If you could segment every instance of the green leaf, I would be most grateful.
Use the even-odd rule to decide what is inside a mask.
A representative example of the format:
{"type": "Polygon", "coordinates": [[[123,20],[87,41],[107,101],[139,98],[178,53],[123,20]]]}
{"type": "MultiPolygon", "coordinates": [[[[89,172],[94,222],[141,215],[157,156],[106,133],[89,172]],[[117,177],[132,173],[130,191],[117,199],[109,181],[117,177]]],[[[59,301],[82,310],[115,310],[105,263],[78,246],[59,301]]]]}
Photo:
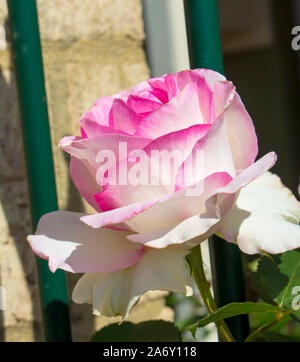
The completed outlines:
{"type": "Polygon", "coordinates": [[[279,305],[284,307],[288,309],[292,309],[292,301],[295,296],[292,292],[295,287],[300,287],[300,252],[292,250],[288,252],[281,255],[281,262],[278,266],[282,274],[287,276],[289,280],[285,287],[278,296],[275,300],[279,305]]]}
{"type": "Polygon", "coordinates": [[[193,335],[198,327],[202,327],[210,323],[215,322],[231,317],[243,314],[256,313],[262,313],[283,311],[280,307],[272,305],[265,303],[260,303],[247,302],[243,303],[231,303],[224,306],[220,308],[211,314],[205,317],[198,322],[188,327],[188,329],[192,331],[193,335]]]}
{"type": "Polygon", "coordinates": [[[292,309],[292,302],[296,295],[293,292],[294,288],[300,286],[300,249],[296,250],[292,250],[278,256],[272,256],[273,260],[268,257],[262,257],[259,262],[257,272],[254,273],[252,278],[253,284],[260,297],[264,300],[270,302],[270,301],[286,309],[292,309]]]}
{"type": "Polygon", "coordinates": [[[180,333],[178,329],[173,323],[160,320],[156,320],[154,321],[147,321],[135,324],[130,322],[124,322],[120,324],[117,323],[109,325],[101,329],[92,336],[91,342],[181,342],[181,337],[180,333]]]}
{"type": "Polygon", "coordinates": [[[299,340],[298,339],[291,336],[286,336],[282,334],[266,331],[264,332],[262,332],[261,336],[254,341],[257,342],[261,342],[259,341],[266,342],[299,342],[299,340]]]}
{"type": "MultiPolygon", "coordinates": [[[[250,326],[254,329],[260,328],[262,326],[270,323],[274,321],[274,314],[272,313],[255,313],[251,315],[250,316],[250,326]]],[[[269,328],[268,331],[279,333],[280,333],[280,331],[284,334],[285,327],[288,322],[292,320],[291,315],[286,315],[281,319],[274,325],[269,328]]]]}

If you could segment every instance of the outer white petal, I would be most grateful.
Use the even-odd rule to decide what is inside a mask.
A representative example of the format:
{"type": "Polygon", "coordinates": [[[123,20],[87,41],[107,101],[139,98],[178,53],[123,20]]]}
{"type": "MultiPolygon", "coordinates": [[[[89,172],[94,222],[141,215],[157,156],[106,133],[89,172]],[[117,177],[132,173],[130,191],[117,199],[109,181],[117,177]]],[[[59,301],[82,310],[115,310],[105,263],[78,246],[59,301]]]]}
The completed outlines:
{"type": "Polygon", "coordinates": [[[261,252],[262,250],[272,254],[280,253],[300,247],[300,228],[299,224],[300,216],[300,204],[288,188],[283,185],[278,176],[269,172],[267,172],[246,186],[241,190],[234,206],[224,220],[218,233],[229,242],[237,242],[241,250],[248,254],[253,254],[261,252]]]}
{"type": "Polygon", "coordinates": [[[34,252],[43,259],[49,260],[49,268],[53,273],[59,268],[71,272],[79,273],[92,272],[109,272],[126,268],[138,262],[142,257],[144,252],[141,247],[137,248],[136,244],[130,242],[125,238],[129,233],[102,228],[100,229],[93,229],[79,220],[85,214],[62,211],[56,211],[45,215],[40,220],[35,235],[28,236],[28,240],[34,252]]]}
{"type": "Polygon", "coordinates": [[[78,282],[73,291],[72,299],[77,303],[88,303],[93,304],[94,313],[100,315],[113,316],[120,315],[124,318],[127,317],[131,309],[139,299],[142,294],[149,290],[164,290],[181,293],[185,293],[188,296],[192,294],[191,283],[185,258],[188,252],[184,250],[175,248],[166,248],[161,250],[153,249],[148,249],[139,263],[125,270],[107,273],[89,273],[84,275],[78,282]]]}

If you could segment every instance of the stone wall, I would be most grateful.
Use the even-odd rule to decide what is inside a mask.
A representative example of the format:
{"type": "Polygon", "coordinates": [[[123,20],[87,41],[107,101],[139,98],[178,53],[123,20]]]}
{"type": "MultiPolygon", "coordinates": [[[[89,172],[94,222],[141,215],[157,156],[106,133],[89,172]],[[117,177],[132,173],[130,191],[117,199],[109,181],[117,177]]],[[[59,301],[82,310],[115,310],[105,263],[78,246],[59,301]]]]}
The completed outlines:
{"type": "MultiPolygon", "coordinates": [[[[56,147],[61,136],[79,134],[77,121],[84,110],[88,109],[98,97],[115,93],[149,77],[149,72],[145,59],[143,48],[144,35],[143,31],[140,0],[94,0],[90,1],[72,0],[37,0],[44,62],[57,185],[60,209],[66,209],[74,211],[88,210],[88,206],[79,196],[68,176],[68,158],[56,147]]],[[[31,230],[26,178],[15,81],[10,58],[10,44],[8,40],[6,50],[0,50],[0,234],[0,285],[6,289],[6,311],[0,311],[0,341],[18,341],[41,340],[41,325],[38,300],[37,280],[35,272],[35,259],[26,241],[26,236],[31,230]]],[[[110,323],[110,319],[92,317],[90,306],[71,304],[72,325],[74,340],[87,340],[95,328],[110,323]]],[[[164,300],[161,293],[151,293],[142,299],[143,307],[138,305],[132,317],[135,321],[154,318],[172,319],[172,311],[164,306],[164,300]]],[[[6,1],[0,1],[0,27],[6,22],[7,16],[6,1]]],[[[68,275],[68,282],[71,290],[79,275],[68,275]]]]}

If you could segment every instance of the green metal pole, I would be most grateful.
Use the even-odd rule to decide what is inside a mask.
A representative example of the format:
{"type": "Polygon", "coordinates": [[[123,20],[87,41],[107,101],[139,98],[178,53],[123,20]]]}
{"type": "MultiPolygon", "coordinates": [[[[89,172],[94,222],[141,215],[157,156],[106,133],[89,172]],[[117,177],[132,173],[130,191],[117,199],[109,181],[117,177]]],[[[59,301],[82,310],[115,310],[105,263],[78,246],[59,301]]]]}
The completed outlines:
{"type": "MultiPolygon", "coordinates": [[[[44,214],[58,209],[49,125],[42,59],[36,4],[35,0],[7,0],[12,34],[13,54],[18,90],[25,152],[33,229],[35,229],[39,219],[44,214]]],[[[58,271],[54,274],[49,271],[48,264],[45,260],[37,259],[37,263],[44,330],[45,341],[71,341],[68,301],[68,296],[65,275],[63,271],[58,271]]]]}
{"type": "MultiPolygon", "coordinates": [[[[215,70],[224,74],[222,51],[219,26],[218,9],[216,0],[185,0],[185,6],[187,29],[189,44],[189,49],[192,68],[205,68],[215,70]]],[[[210,250],[213,280],[214,293],[218,307],[232,302],[244,302],[246,299],[246,295],[241,254],[236,246],[228,243],[217,236],[213,236],[210,241],[210,250]]],[[[233,335],[237,341],[243,341],[249,333],[249,324],[247,316],[243,315],[226,320],[233,335]]]]}

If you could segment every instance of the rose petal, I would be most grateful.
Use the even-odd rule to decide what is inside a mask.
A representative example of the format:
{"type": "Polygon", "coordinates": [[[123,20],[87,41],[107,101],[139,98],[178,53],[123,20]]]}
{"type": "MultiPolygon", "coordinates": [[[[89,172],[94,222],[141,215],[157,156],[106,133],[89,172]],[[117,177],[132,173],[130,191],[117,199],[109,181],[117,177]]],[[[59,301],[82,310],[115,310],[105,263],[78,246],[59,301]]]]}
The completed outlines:
{"type": "Polygon", "coordinates": [[[228,136],[233,156],[235,167],[238,173],[252,164],[256,159],[258,151],[258,144],[254,126],[252,121],[241,100],[238,94],[236,92],[230,105],[225,112],[225,120],[226,118],[228,136]]]}
{"type": "Polygon", "coordinates": [[[95,174],[92,174],[89,169],[85,166],[83,162],[75,157],[71,157],[70,164],[70,175],[74,184],[80,193],[93,208],[98,211],[101,211],[93,195],[101,191],[101,187],[97,184],[95,174]]]}
{"type": "Polygon", "coordinates": [[[85,137],[82,138],[88,138],[95,137],[107,134],[128,134],[128,132],[122,131],[118,129],[115,129],[111,127],[108,127],[101,125],[94,121],[89,119],[90,118],[82,118],[80,121],[81,126],[81,130],[85,133],[83,133],[85,137]]]}
{"type": "Polygon", "coordinates": [[[275,152],[270,152],[265,155],[241,173],[235,178],[225,187],[223,188],[222,192],[227,193],[233,193],[239,190],[240,188],[245,186],[259,177],[265,172],[269,170],[269,169],[273,167],[277,159],[275,152]]]}
{"type": "MultiPolygon", "coordinates": [[[[80,121],[86,118],[99,124],[99,125],[106,126],[108,127],[112,125],[112,121],[111,110],[113,102],[115,98],[114,96],[104,96],[106,97],[102,97],[96,101],[92,108],[83,114],[83,116],[80,121]]],[[[84,123],[80,125],[84,127],[84,123]]]]}
{"type": "Polygon", "coordinates": [[[98,228],[106,226],[111,225],[117,224],[130,219],[136,215],[144,211],[148,208],[154,205],[159,200],[153,200],[143,203],[132,204],[127,206],[96,214],[90,215],[86,215],[81,217],[81,221],[94,228],[98,228]]]}
{"type": "Polygon", "coordinates": [[[138,137],[134,137],[129,135],[115,134],[103,134],[103,135],[91,138],[83,139],[76,137],[65,137],[60,141],[59,146],[62,149],[83,162],[84,166],[88,169],[91,175],[96,179],[96,173],[101,165],[100,162],[99,155],[103,153],[103,156],[112,154],[116,162],[122,159],[127,158],[129,153],[136,149],[142,149],[151,142],[151,140],[138,137]],[[121,146],[124,145],[124,152],[122,151],[121,146]]]}
{"type": "Polygon", "coordinates": [[[177,293],[184,293],[188,296],[192,294],[191,282],[186,265],[185,258],[187,251],[178,249],[169,248],[162,250],[148,250],[138,264],[123,271],[119,271],[110,273],[103,273],[85,274],[78,282],[73,291],[72,299],[78,304],[87,303],[93,304],[94,313],[98,315],[112,316],[121,315],[123,319],[127,317],[130,311],[139,299],[141,295],[149,290],[165,290],[177,293]]]}
{"type": "MultiPolygon", "coordinates": [[[[195,215],[201,215],[205,225],[207,225],[206,221],[208,218],[215,219],[219,212],[219,208],[214,197],[213,197],[218,191],[220,189],[229,183],[233,179],[226,173],[218,173],[211,175],[197,184],[183,190],[174,193],[154,204],[131,219],[127,220],[126,224],[134,231],[142,234],[155,232],[162,229],[175,227],[186,219],[187,219],[195,215]]],[[[156,243],[154,247],[157,247],[156,243]]],[[[201,229],[203,232],[203,227],[201,229]]]]}
{"type": "Polygon", "coordinates": [[[59,268],[71,272],[79,273],[88,272],[109,272],[126,268],[138,262],[142,257],[144,252],[143,248],[137,246],[125,239],[128,233],[106,229],[93,229],[79,220],[85,214],[63,211],[57,211],[44,215],[40,220],[35,235],[28,236],[28,240],[34,252],[43,259],[49,260],[49,268],[53,273],[59,268]]]}
{"type": "Polygon", "coordinates": [[[174,98],[168,103],[161,106],[144,118],[142,119],[136,132],[136,135],[149,138],[156,138],[168,133],[174,132],[197,124],[211,123],[211,115],[207,116],[205,111],[208,104],[203,105],[199,93],[202,93],[202,97],[209,98],[213,103],[212,93],[203,81],[201,84],[199,80],[197,83],[191,83],[186,86],[178,96],[174,98]]]}
{"type": "Polygon", "coordinates": [[[191,127],[159,137],[147,145],[142,151],[144,155],[145,159],[135,162],[131,162],[130,158],[117,164],[117,171],[116,180],[120,180],[120,173],[124,170],[128,170],[128,177],[123,184],[117,183],[118,184],[111,183],[106,185],[103,192],[99,192],[95,197],[101,209],[106,211],[139,202],[144,202],[160,198],[175,191],[175,177],[181,164],[194,146],[195,142],[205,135],[211,125],[196,125],[191,127]],[[131,177],[131,171],[139,163],[141,164],[142,172],[144,178],[142,184],[133,184],[131,177]]]}
{"type": "Polygon", "coordinates": [[[147,202],[134,204],[93,215],[88,215],[81,218],[82,221],[91,226],[96,228],[123,222],[128,226],[130,230],[137,232],[144,233],[158,229],[173,226],[187,218],[193,215],[201,213],[208,218],[208,208],[214,216],[218,209],[213,209],[213,202],[210,204],[205,202],[220,189],[230,182],[232,178],[226,173],[212,174],[199,185],[194,185],[188,189],[184,190],[147,202]]]}
{"type": "Polygon", "coordinates": [[[162,103],[153,100],[141,97],[134,95],[130,95],[132,96],[129,96],[127,104],[132,109],[137,113],[140,114],[146,114],[153,111],[162,105],[160,104],[162,103]]]}
{"type": "Polygon", "coordinates": [[[276,160],[276,156],[272,151],[259,160],[239,175],[225,186],[221,188],[216,188],[217,200],[214,200],[213,195],[206,201],[206,206],[207,210],[202,214],[198,214],[188,218],[178,224],[174,227],[166,227],[153,231],[130,235],[126,237],[133,242],[140,243],[153,248],[163,248],[173,244],[186,244],[186,247],[192,247],[205,240],[218,230],[220,226],[219,222],[226,215],[233,205],[235,198],[235,193],[240,189],[272,167],[276,160]],[[198,238],[193,241],[189,241],[194,238],[198,238]]]}
{"type": "Polygon", "coordinates": [[[214,85],[213,90],[214,104],[215,112],[215,116],[217,119],[232,102],[235,95],[235,88],[232,82],[227,81],[224,81],[220,82],[216,82],[214,85]]]}
{"type": "Polygon", "coordinates": [[[176,185],[191,185],[216,172],[226,172],[233,177],[235,176],[235,166],[234,166],[232,153],[227,135],[227,125],[224,116],[220,116],[212,125],[207,132],[205,136],[200,139],[195,145],[191,153],[179,169],[176,179],[176,185]]]}
{"type": "Polygon", "coordinates": [[[272,254],[282,253],[286,251],[300,247],[300,204],[293,195],[289,189],[283,186],[278,176],[268,172],[263,175],[252,182],[242,189],[236,201],[234,206],[223,221],[220,230],[217,232],[229,242],[237,242],[242,251],[248,254],[253,254],[260,253],[262,250],[272,254]]]}
{"type": "Polygon", "coordinates": [[[115,99],[113,103],[112,110],[113,120],[114,124],[114,128],[120,130],[129,134],[133,135],[138,127],[141,120],[141,118],[134,110],[127,106],[125,102],[123,100],[119,99],[115,99]]]}

